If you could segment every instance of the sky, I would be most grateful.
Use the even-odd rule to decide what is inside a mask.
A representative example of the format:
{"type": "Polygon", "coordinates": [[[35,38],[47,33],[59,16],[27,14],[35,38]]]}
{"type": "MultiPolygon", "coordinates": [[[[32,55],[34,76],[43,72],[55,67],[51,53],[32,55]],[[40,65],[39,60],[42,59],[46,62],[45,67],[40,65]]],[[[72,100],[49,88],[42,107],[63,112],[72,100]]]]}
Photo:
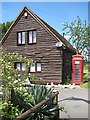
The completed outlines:
{"type": "Polygon", "coordinates": [[[83,22],[86,18],[87,23],[88,21],[88,2],[2,2],[1,4],[0,2],[1,6],[1,10],[2,14],[1,19],[2,17],[1,21],[2,23],[5,22],[14,20],[17,16],[24,6],[25,5],[30,9],[37,15],[45,21],[55,29],[61,34],[63,34],[63,31],[62,30],[64,26],[63,25],[64,22],[68,22],[70,23],[76,19],[77,19],[77,16],[79,16],[83,22]]]}

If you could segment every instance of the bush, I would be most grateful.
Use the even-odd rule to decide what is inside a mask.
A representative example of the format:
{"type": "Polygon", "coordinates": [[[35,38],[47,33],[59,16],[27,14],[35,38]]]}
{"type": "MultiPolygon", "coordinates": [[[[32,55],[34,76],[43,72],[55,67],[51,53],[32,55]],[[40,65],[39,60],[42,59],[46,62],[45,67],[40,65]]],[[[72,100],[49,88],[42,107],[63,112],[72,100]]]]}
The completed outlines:
{"type": "Polygon", "coordinates": [[[81,82],[80,87],[85,88],[90,88],[90,82],[84,82],[86,83],[82,83],[81,82]]]}
{"type": "Polygon", "coordinates": [[[12,120],[16,118],[18,116],[22,114],[22,111],[20,111],[18,105],[15,107],[11,102],[11,101],[6,102],[6,101],[2,103],[2,107],[3,105],[2,110],[2,116],[1,120],[12,120]]]}

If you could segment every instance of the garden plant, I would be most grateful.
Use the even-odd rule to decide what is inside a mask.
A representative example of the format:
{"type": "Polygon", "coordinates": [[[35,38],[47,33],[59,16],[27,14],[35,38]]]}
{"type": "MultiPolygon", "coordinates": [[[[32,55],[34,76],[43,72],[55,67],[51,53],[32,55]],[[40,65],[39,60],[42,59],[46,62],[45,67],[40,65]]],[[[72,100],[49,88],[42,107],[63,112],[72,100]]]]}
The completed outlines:
{"type": "MultiPolygon", "coordinates": [[[[41,102],[43,100],[51,96],[53,91],[51,89],[49,90],[44,86],[37,85],[33,87],[24,87],[24,86],[26,79],[28,79],[34,81],[38,81],[39,83],[39,79],[35,78],[34,76],[27,72],[29,71],[30,65],[33,65],[33,60],[30,59],[30,60],[25,57],[21,56],[23,55],[19,55],[16,53],[9,53],[9,51],[2,49],[2,55],[0,55],[0,59],[1,69],[0,73],[1,81],[0,85],[2,88],[3,95],[2,96],[2,120],[12,120],[16,118],[26,111],[33,107],[37,104],[41,102]],[[26,63],[25,72],[22,71],[20,72],[14,67],[15,63],[15,62],[26,63]]],[[[42,120],[49,117],[50,116],[55,114],[54,111],[55,110],[59,109],[63,111],[64,109],[64,107],[59,108],[57,105],[53,104],[52,105],[52,101],[49,101],[49,102],[41,106],[36,112],[31,114],[27,119],[32,120],[42,120]]]]}

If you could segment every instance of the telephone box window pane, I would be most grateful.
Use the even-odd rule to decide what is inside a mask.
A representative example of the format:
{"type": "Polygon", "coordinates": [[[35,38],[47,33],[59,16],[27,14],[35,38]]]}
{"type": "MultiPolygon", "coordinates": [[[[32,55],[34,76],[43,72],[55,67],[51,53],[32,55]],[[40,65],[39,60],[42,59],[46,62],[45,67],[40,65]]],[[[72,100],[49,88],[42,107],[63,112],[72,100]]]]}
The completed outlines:
{"type": "Polygon", "coordinates": [[[26,63],[22,63],[22,71],[26,71],[25,70],[26,63]]]}
{"type": "Polygon", "coordinates": [[[21,33],[18,33],[18,44],[21,44],[21,33]]]}
{"type": "Polygon", "coordinates": [[[32,43],[32,31],[29,31],[29,43],[32,43]]]}
{"type": "Polygon", "coordinates": [[[22,32],[22,44],[25,44],[25,32],[22,32]]]}
{"type": "Polygon", "coordinates": [[[17,63],[16,65],[16,69],[20,71],[20,63],[17,63]]]}
{"type": "Polygon", "coordinates": [[[31,64],[30,71],[31,72],[35,72],[35,64],[34,62],[32,66],[31,64]]]}
{"type": "Polygon", "coordinates": [[[36,31],[33,31],[33,43],[36,43],[36,31]]]}
{"type": "Polygon", "coordinates": [[[37,63],[37,71],[41,71],[41,63],[37,63]]]}

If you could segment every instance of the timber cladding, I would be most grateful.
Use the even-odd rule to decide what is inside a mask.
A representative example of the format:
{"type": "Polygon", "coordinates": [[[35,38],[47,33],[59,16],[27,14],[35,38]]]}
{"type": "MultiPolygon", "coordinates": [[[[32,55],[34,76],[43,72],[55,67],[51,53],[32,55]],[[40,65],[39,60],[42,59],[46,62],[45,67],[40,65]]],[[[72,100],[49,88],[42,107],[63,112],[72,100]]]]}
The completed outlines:
{"type": "MultiPolygon", "coordinates": [[[[41,72],[37,73],[39,72],[31,73],[32,74],[36,76],[36,77],[40,79],[41,78],[47,82],[49,83],[52,82],[57,84],[62,82],[62,77],[64,81],[65,78],[66,80],[65,73],[67,77],[67,73],[68,75],[66,67],[68,67],[70,68],[71,64],[69,59],[68,62],[67,59],[71,58],[73,52],[71,52],[69,51],[67,55],[67,51],[62,48],[62,47],[59,49],[57,49],[56,45],[57,39],[56,39],[50,34],[49,33],[32,15],[28,14],[27,18],[26,20],[24,14],[25,10],[24,10],[17,20],[16,22],[13,26],[9,32],[9,35],[6,37],[4,42],[2,46],[7,49],[8,49],[9,52],[13,53],[19,53],[19,54],[27,57],[28,58],[32,59],[36,62],[40,62],[41,64],[41,68],[42,68],[41,72]],[[33,31],[31,30],[36,30],[36,43],[32,44],[28,44],[28,31],[33,31]],[[17,45],[17,33],[24,31],[25,33],[25,44],[23,45],[17,45]],[[65,63],[66,60],[67,62],[67,66],[65,63]],[[64,74],[64,78],[63,76],[64,74]]],[[[71,72],[71,70],[72,69],[68,69],[68,72],[71,72]]]]}

